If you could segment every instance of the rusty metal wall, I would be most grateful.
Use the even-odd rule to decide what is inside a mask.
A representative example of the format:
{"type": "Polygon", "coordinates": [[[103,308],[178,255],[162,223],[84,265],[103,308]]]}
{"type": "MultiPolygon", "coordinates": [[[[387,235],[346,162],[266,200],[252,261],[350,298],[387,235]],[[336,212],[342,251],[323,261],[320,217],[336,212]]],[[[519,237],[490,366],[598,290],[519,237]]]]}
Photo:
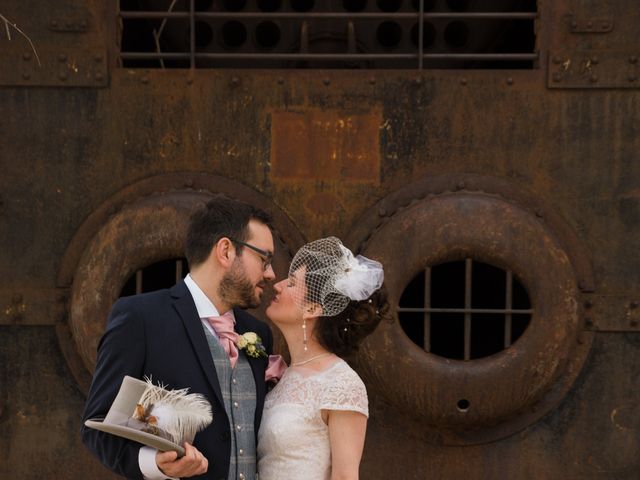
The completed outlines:
{"type": "Polygon", "coordinates": [[[514,350],[540,368],[529,370],[500,356],[477,362],[470,368],[432,358],[402,337],[396,322],[377,331],[356,363],[369,388],[372,412],[362,468],[362,478],[469,479],[527,478],[634,479],[640,475],[640,226],[640,46],[640,12],[634,0],[567,0],[538,3],[539,68],[528,70],[341,71],[295,70],[150,70],[117,68],[116,6],[93,0],[3,2],[0,12],[32,38],[42,67],[24,39],[13,32],[11,40],[0,34],[0,376],[0,478],[113,478],[82,446],[78,434],[95,341],[104,320],[101,316],[126,277],[145,263],[179,254],[179,235],[192,198],[218,191],[264,205],[275,214],[281,249],[278,269],[282,272],[290,251],[306,240],[331,233],[347,239],[351,246],[386,258],[394,300],[424,263],[472,254],[519,268],[543,309],[530,340],[514,350]],[[483,405],[476,417],[438,409],[463,385],[483,405]],[[104,288],[105,297],[87,306],[90,286],[104,288]],[[137,265],[112,260],[118,254],[137,265]],[[492,250],[493,241],[509,253],[492,250]]]}

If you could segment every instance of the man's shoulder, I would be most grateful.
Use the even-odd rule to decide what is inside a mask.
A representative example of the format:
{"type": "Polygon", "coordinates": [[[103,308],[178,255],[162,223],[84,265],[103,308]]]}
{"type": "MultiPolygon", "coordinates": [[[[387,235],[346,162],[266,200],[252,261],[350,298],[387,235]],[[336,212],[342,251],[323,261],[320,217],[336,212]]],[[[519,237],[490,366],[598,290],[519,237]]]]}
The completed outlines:
{"type": "Polygon", "coordinates": [[[114,303],[113,310],[145,310],[159,308],[163,308],[163,305],[169,302],[171,298],[170,289],[161,289],[156,291],[121,297],[114,303]]]}

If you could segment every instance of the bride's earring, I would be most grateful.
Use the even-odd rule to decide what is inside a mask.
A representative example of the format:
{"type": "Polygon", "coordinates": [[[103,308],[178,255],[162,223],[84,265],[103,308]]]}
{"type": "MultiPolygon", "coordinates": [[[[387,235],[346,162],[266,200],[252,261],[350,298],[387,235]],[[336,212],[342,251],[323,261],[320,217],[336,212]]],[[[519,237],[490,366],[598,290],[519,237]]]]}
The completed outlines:
{"type": "Polygon", "coordinates": [[[308,350],[307,345],[307,336],[306,323],[306,319],[303,319],[303,323],[302,327],[303,331],[303,343],[305,353],[308,350]]]}

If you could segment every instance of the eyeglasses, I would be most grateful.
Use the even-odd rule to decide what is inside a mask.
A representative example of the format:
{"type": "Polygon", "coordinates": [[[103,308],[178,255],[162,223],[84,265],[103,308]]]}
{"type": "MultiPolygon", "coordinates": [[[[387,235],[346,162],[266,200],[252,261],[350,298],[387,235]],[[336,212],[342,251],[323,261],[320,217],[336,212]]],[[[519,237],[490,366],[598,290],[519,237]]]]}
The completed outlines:
{"type": "Polygon", "coordinates": [[[228,238],[235,243],[246,247],[258,254],[261,258],[263,269],[265,272],[272,266],[273,254],[270,252],[259,248],[247,243],[238,240],[231,237],[228,238]]]}

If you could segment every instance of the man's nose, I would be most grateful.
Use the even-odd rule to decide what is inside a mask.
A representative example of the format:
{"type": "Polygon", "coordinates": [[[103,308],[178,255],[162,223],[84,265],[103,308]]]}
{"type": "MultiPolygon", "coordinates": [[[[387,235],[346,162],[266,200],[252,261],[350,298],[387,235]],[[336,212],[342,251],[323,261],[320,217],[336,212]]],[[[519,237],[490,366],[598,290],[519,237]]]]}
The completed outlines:
{"type": "Polygon", "coordinates": [[[263,278],[266,280],[271,282],[274,281],[276,277],[275,272],[272,265],[270,264],[266,271],[264,271],[263,278]]]}

